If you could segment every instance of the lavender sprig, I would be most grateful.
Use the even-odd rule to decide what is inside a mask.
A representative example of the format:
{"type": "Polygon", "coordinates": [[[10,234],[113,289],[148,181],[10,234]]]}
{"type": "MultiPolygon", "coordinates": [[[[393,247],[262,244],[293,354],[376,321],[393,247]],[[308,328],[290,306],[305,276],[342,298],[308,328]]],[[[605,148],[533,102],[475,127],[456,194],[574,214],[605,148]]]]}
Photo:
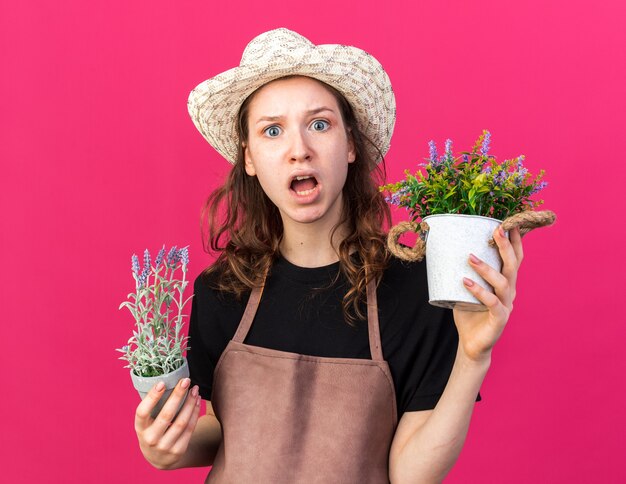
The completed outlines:
{"type": "Polygon", "coordinates": [[[170,250],[167,256],[167,266],[171,268],[176,266],[176,265],[180,260],[180,254],[175,245],[170,250]]]}
{"type": "Polygon", "coordinates": [[[165,255],[165,246],[163,246],[157,255],[155,262],[155,267],[158,268],[160,267],[161,262],[162,262],[165,255]]]}
{"type": "Polygon", "coordinates": [[[436,145],[433,139],[429,142],[430,154],[430,159],[431,163],[437,163],[438,157],[436,145]]]}
{"type": "Polygon", "coordinates": [[[136,375],[147,377],[161,375],[174,370],[184,364],[183,352],[189,349],[186,345],[187,337],[182,336],[181,332],[184,319],[183,310],[193,295],[183,301],[183,294],[188,283],[186,276],[189,261],[188,246],[177,250],[175,245],[169,252],[165,266],[161,265],[165,256],[165,245],[156,257],[155,266],[151,268],[151,257],[147,248],[144,253],[144,267],[140,269],[138,257],[134,254],[131,259],[132,274],[136,281],[136,292],[128,295],[129,299],[121,304],[120,308],[127,307],[135,319],[136,328],[126,345],[115,350],[124,353],[120,358],[129,362],[125,368],[131,368],[136,375]],[[176,279],[175,273],[177,269],[182,269],[182,279],[176,279]],[[152,282],[148,284],[149,276],[152,276],[152,282]],[[175,311],[173,305],[177,306],[175,311]]]}
{"type": "Polygon", "coordinates": [[[146,284],[150,271],[151,267],[150,266],[151,260],[149,252],[147,248],[144,252],[144,257],[143,262],[144,266],[142,271],[138,279],[138,285],[141,289],[146,284]]]}
{"type": "Polygon", "coordinates": [[[546,181],[541,181],[538,185],[531,190],[530,194],[532,195],[536,193],[545,188],[548,184],[548,182],[546,181]]]}
{"type": "Polygon", "coordinates": [[[453,161],[452,148],[452,141],[451,139],[447,139],[445,143],[445,161],[449,163],[453,161]]]}
{"type": "Polygon", "coordinates": [[[188,247],[185,247],[179,250],[179,256],[182,262],[182,270],[186,272],[187,268],[187,266],[189,263],[188,247]]]}
{"type": "Polygon", "coordinates": [[[131,268],[133,273],[136,278],[139,277],[140,266],[139,263],[138,256],[134,253],[131,259],[131,268]]]}
{"type": "Polygon", "coordinates": [[[482,143],[481,152],[482,155],[485,156],[488,154],[491,137],[491,136],[490,132],[486,131],[484,135],[484,138],[482,143]]]}

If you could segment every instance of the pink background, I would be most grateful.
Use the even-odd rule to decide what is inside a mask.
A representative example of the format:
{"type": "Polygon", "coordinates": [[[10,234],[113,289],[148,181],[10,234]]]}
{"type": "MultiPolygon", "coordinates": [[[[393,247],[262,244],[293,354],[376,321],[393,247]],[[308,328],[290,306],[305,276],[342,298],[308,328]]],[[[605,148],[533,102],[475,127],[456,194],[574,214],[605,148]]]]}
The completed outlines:
{"type": "MultiPolygon", "coordinates": [[[[200,246],[199,211],[204,198],[223,178],[229,166],[197,133],[186,113],[187,94],[197,83],[236,65],[246,44],[260,32],[282,26],[298,31],[316,43],[351,43],[373,54],[387,69],[397,95],[398,121],[387,160],[390,182],[428,155],[427,141],[453,138],[455,150],[468,149],[484,127],[493,133],[492,153],[502,159],[524,154],[531,173],[546,170],[543,208],[557,212],[557,225],[527,235],[514,312],[493,354],[493,363],[481,390],[484,400],[476,406],[465,447],[446,483],[626,482],[623,460],[626,431],[623,352],[625,337],[623,309],[625,228],[623,210],[625,98],[625,5],[623,1],[389,1],[353,5],[336,1],[288,2],[113,0],[103,2],[68,1],[3,2],[0,12],[1,82],[0,179],[3,348],[0,355],[3,371],[1,451],[3,482],[201,482],[208,469],[167,472],[152,469],[140,453],[132,423],[138,397],[114,348],[124,345],[133,326],[129,314],[116,309],[132,288],[129,257],[147,247],[154,253],[162,245],[190,245],[192,277],[211,261],[200,246]]],[[[407,218],[397,210],[396,220],[407,218]]]]}

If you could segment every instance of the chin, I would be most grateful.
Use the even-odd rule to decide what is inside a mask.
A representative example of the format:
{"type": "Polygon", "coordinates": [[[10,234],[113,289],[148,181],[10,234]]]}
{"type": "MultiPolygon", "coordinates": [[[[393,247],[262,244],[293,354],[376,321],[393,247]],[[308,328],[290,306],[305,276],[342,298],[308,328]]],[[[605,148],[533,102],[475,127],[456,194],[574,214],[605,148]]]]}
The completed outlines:
{"type": "Polygon", "coordinates": [[[325,212],[319,209],[313,210],[302,210],[297,213],[288,213],[284,215],[283,220],[284,222],[285,217],[293,222],[305,224],[313,223],[320,220],[324,218],[328,213],[327,211],[325,212]]]}
{"type": "Polygon", "coordinates": [[[319,214],[315,215],[311,215],[296,217],[291,218],[295,222],[303,224],[307,224],[314,223],[322,219],[323,219],[323,214],[319,214]]]}

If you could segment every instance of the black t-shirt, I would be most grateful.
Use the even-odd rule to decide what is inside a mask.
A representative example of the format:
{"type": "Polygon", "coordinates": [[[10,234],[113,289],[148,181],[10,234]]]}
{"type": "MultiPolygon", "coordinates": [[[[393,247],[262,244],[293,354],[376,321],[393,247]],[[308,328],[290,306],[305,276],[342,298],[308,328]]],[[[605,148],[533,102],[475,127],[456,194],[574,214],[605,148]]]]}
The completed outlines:
{"type": "MultiPolygon", "coordinates": [[[[451,372],[457,352],[458,335],[451,310],[429,305],[425,261],[409,263],[393,257],[383,276],[377,291],[383,357],[389,364],[394,383],[399,417],[405,412],[434,408],[444,390],[451,372]]],[[[371,358],[366,319],[357,322],[355,327],[348,326],[343,317],[341,301],[348,289],[347,280],[341,275],[333,287],[327,288],[339,271],[339,262],[323,267],[307,268],[297,267],[281,256],[274,264],[268,276],[257,313],[244,343],[251,345],[312,356],[351,358],[371,358]]],[[[190,319],[187,357],[192,385],[198,384],[201,398],[211,400],[214,369],[223,351],[237,329],[247,302],[247,295],[239,302],[234,295],[221,293],[209,287],[211,280],[202,274],[195,279],[190,319]]],[[[476,401],[480,401],[482,396],[478,393],[476,401]]],[[[355,262],[360,260],[355,253],[355,262]]]]}

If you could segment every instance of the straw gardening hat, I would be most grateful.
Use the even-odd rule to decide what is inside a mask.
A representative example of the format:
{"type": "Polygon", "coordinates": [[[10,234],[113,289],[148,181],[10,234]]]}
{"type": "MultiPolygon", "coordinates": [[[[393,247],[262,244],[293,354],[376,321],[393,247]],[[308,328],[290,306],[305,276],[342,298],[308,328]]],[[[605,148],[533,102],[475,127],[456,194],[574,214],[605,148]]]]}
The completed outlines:
{"type": "MultiPolygon", "coordinates": [[[[236,161],[238,139],[236,125],[238,112],[245,99],[258,88],[275,79],[289,75],[303,75],[323,81],[341,92],[352,107],[360,129],[380,150],[383,155],[388,151],[395,122],[396,112],[395,98],[389,78],[380,63],[371,55],[356,47],[335,44],[315,45],[301,35],[284,27],[259,34],[246,46],[239,65],[201,83],[192,90],[188,99],[188,110],[194,124],[207,141],[232,164],[236,161]]],[[[380,155],[368,143],[368,149],[376,163],[380,162],[380,155]]]]}

